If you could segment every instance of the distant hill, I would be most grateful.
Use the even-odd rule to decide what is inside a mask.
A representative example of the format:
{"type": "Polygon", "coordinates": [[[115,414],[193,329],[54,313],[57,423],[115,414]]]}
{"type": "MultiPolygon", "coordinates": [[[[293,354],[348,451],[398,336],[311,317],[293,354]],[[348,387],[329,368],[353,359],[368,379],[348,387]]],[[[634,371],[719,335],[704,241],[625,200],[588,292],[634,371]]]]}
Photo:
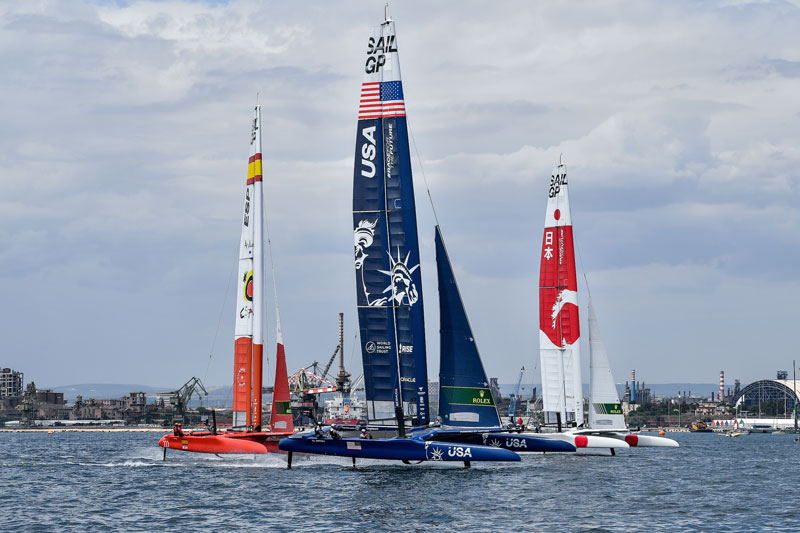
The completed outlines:
{"type": "MultiPolygon", "coordinates": [[[[73,403],[77,395],[81,395],[85,399],[119,399],[133,392],[145,392],[149,400],[153,400],[157,393],[175,390],[175,387],[156,387],[144,385],[126,384],[76,384],[55,387],[51,388],[57,392],[63,392],[65,400],[69,403],[73,403]]],[[[694,396],[700,395],[710,397],[711,393],[718,391],[719,383],[646,383],[646,387],[651,389],[652,393],[658,397],[671,396],[677,396],[679,391],[689,391],[694,396]]],[[[202,406],[231,407],[231,385],[225,386],[207,386],[208,396],[203,399],[202,406]]],[[[502,395],[507,396],[513,392],[515,384],[504,383],[500,385],[502,395]]],[[[531,391],[531,384],[527,382],[524,386],[523,394],[530,395],[531,391]]],[[[624,391],[624,384],[618,384],[617,388],[621,398],[624,391]]],[[[584,383],[584,394],[589,395],[589,385],[584,383]]],[[[541,395],[541,384],[535,383],[537,390],[537,395],[541,395]]],[[[189,403],[194,407],[201,404],[196,399],[189,403]]]]}
{"type": "MultiPolygon", "coordinates": [[[[645,387],[651,389],[651,393],[658,397],[662,397],[666,396],[670,397],[677,396],[679,391],[685,391],[693,396],[703,396],[710,397],[712,392],[718,392],[719,388],[719,384],[709,383],[645,383],[645,387]]],[[[500,384],[501,393],[506,396],[512,393],[516,384],[500,384]]],[[[617,383],[617,389],[621,399],[625,387],[624,383],[617,383]]],[[[523,384],[525,388],[523,392],[527,395],[530,395],[531,383],[523,384]]],[[[537,396],[541,395],[541,383],[534,383],[533,386],[537,388],[537,396]]],[[[583,391],[585,395],[589,395],[589,384],[583,384],[583,391]]],[[[729,385],[726,384],[726,392],[729,385]]]]}

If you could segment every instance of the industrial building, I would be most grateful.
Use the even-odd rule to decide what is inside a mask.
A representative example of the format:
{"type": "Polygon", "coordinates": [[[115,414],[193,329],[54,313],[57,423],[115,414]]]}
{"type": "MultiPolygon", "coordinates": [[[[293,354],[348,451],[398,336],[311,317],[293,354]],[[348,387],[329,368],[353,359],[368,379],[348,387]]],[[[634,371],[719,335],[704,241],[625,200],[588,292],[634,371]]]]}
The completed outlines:
{"type": "Polygon", "coordinates": [[[18,398],[22,396],[23,392],[23,381],[24,383],[23,373],[15,371],[9,368],[2,368],[0,371],[0,399],[11,398],[18,398]]]}
{"type": "Polygon", "coordinates": [[[779,371],[776,379],[759,380],[743,387],[734,398],[733,402],[738,412],[747,411],[753,414],[771,415],[789,417],[793,416],[795,405],[800,402],[799,385],[794,379],[787,379],[787,372],[779,371]]]}

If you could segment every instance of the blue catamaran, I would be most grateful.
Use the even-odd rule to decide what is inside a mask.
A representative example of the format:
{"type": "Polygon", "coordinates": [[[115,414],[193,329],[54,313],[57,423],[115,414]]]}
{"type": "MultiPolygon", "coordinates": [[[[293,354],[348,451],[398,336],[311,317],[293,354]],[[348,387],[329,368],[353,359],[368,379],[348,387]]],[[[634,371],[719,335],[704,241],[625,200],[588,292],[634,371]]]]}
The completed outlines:
{"type": "Polygon", "coordinates": [[[289,453],[289,467],[293,452],[333,455],[357,458],[395,459],[406,462],[432,460],[469,461],[519,461],[519,456],[510,450],[478,444],[439,441],[430,425],[422,285],[415,205],[405,108],[394,22],[388,19],[374,29],[368,40],[358,117],[353,185],[353,218],[357,301],[366,396],[371,430],[374,435],[389,435],[381,438],[337,438],[337,433],[326,428],[280,440],[279,447],[289,453]]]}

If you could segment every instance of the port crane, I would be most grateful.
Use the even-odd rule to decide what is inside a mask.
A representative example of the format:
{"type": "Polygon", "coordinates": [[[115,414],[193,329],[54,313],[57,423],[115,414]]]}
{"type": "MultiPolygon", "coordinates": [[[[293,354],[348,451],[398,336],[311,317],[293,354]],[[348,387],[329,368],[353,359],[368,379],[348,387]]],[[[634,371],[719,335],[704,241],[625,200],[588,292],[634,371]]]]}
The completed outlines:
{"type": "Polygon", "coordinates": [[[514,389],[510,397],[508,414],[509,420],[511,424],[515,424],[516,407],[518,399],[520,392],[521,384],[525,370],[524,365],[520,371],[519,377],[514,389]]]}
{"type": "Polygon", "coordinates": [[[203,396],[208,396],[208,393],[200,379],[196,377],[192,377],[177,390],[160,393],[160,395],[169,396],[169,402],[174,408],[177,414],[181,417],[185,417],[188,404],[191,399],[196,396],[201,401],[203,396]]]}
{"type": "Polygon", "coordinates": [[[297,371],[288,377],[290,392],[299,399],[294,405],[299,411],[301,416],[316,420],[318,403],[317,394],[340,391],[343,395],[351,392],[351,375],[345,371],[343,361],[343,313],[339,313],[339,341],[331,357],[320,373],[320,363],[316,360],[310,365],[297,371]],[[329,378],[328,374],[338,354],[339,358],[339,371],[335,378],[329,378]]]}

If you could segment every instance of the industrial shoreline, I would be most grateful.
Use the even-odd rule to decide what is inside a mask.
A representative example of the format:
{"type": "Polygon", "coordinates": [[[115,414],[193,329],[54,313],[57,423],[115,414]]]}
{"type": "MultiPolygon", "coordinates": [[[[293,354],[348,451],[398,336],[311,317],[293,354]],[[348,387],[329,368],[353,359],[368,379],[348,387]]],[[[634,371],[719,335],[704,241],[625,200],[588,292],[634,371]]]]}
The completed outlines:
{"type": "MultiPolygon", "coordinates": [[[[163,433],[172,431],[172,429],[158,426],[146,427],[124,427],[114,426],[96,427],[48,427],[26,428],[14,428],[0,427],[0,433],[52,433],[75,432],[149,432],[163,433]]],[[[656,433],[660,431],[671,432],[690,432],[689,428],[669,427],[663,428],[643,428],[640,432],[647,433],[656,433]]],[[[185,432],[208,430],[205,426],[194,428],[184,428],[185,432]]]]}
{"type": "Polygon", "coordinates": [[[73,432],[157,432],[161,433],[170,432],[172,428],[156,427],[121,427],[109,426],[107,427],[56,427],[24,428],[0,428],[0,433],[50,433],[73,432]]]}

